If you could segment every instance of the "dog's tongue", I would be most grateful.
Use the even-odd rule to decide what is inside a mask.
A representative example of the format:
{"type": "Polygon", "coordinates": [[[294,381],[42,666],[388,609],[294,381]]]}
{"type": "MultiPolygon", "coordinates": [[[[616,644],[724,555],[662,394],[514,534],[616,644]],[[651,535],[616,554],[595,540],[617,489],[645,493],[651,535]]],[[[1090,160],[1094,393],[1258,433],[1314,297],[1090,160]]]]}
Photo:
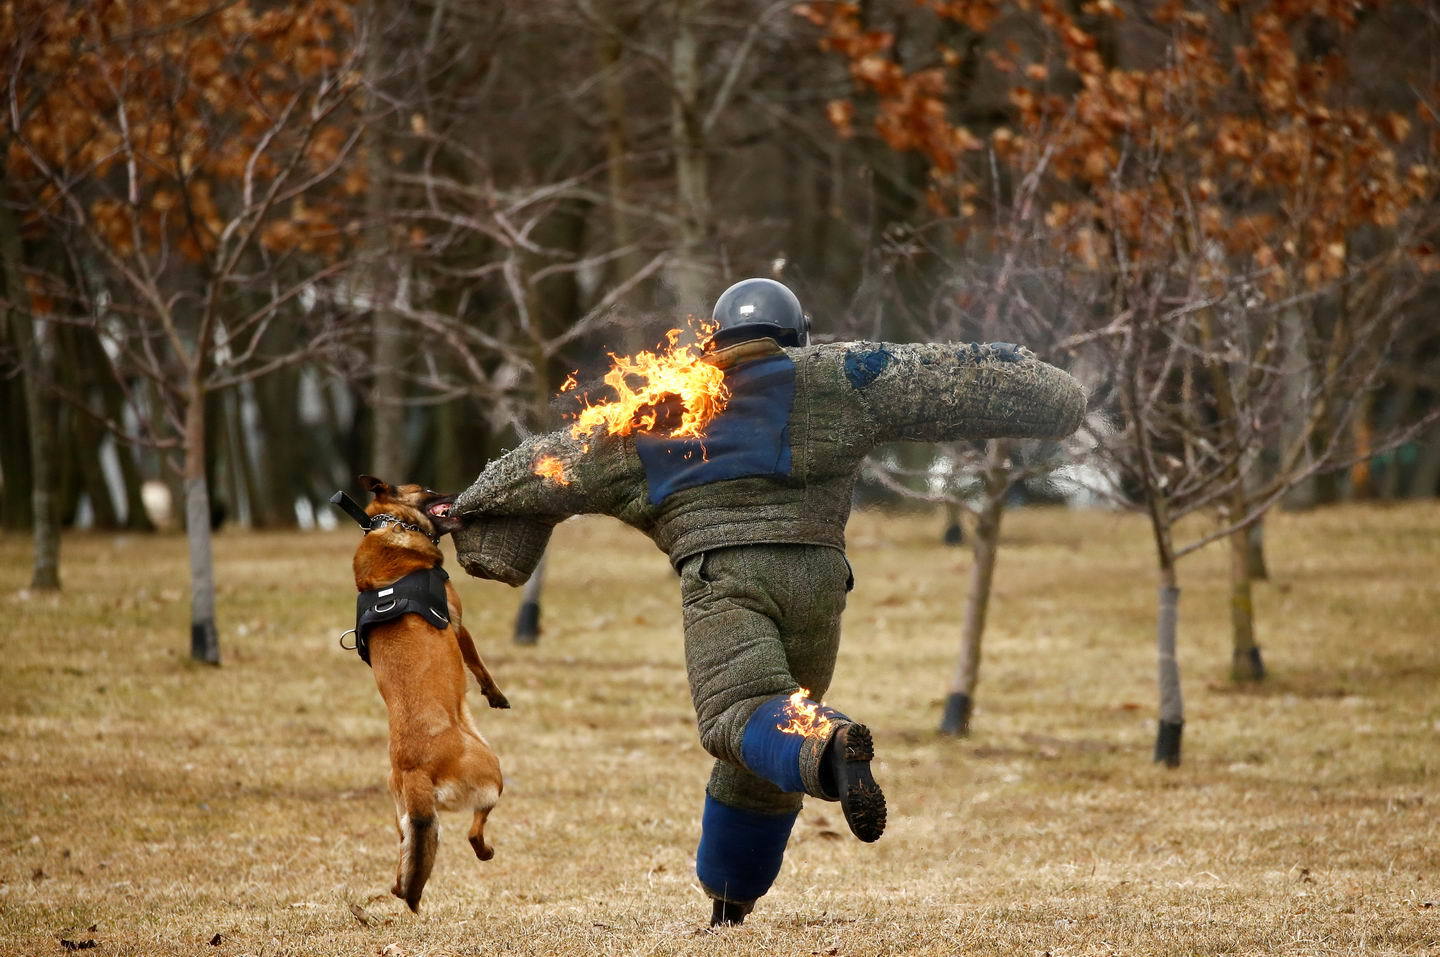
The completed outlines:
{"type": "Polygon", "coordinates": [[[431,516],[442,517],[448,515],[453,508],[453,503],[445,502],[440,502],[429,507],[427,511],[431,516]]]}

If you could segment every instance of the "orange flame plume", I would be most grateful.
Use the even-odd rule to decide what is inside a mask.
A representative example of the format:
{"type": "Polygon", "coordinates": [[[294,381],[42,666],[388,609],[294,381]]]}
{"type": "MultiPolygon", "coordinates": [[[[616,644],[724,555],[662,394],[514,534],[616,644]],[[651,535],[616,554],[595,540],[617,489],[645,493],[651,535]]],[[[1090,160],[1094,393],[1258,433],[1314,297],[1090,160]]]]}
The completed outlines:
{"type": "Polygon", "coordinates": [[[821,738],[828,735],[832,721],[822,713],[818,703],[807,701],[809,690],[802,687],[790,696],[785,706],[785,714],[789,719],[788,724],[780,724],[776,726],[780,732],[814,738],[821,738]]]}
{"type": "Polygon", "coordinates": [[[703,438],[705,426],[725,407],[730,395],[721,369],[702,361],[704,343],[714,331],[715,325],[707,322],[695,327],[700,341],[683,345],[678,344],[683,330],[673,329],[667,333],[667,342],[653,352],[645,351],[629,357],[610,354],[612,364],[603,381],[615,392],[617,398],[586,405],[578,414],[570,431],[574,438],[582,438],[599,428],[612,435],[625,435],[656,430],[660,413],[658,408],[662,403],[677,402],[681,412],[679,424],[663,434],[672,438],[690,437],[703,438]]]}
{"type": "Polygon", "coordinates": [[[533,473],[562,485],[568,485],[572,482],[566,475],[564,463],[556,456],[546,455],[539,458],[533,466],[533,473]]]}

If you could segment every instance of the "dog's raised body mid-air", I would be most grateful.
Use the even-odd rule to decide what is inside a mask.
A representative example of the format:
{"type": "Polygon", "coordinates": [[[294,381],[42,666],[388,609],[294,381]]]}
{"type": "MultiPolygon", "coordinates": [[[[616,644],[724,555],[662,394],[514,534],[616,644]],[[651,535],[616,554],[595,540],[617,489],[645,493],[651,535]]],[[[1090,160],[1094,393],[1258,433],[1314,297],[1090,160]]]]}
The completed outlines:
{"type": "MultiPolygon", "coordinates": [[[[433,867],[440,829],[436,811],[473,810],[469,840],[479,860],[489,860],[495,853],[484,837],[484,826],[504,787],[498,759],[478,730],[466,702],[466,667],[472,672],[492,709],[510,706],[479,656],[471,636],[461,623],[461,606],[455,589],[439,569],[443,559],[437,540],[461,525],[450,515],[452,498],[418,485],[392,486],[372,476],[361,476],[360,482],[375,498],[365,510],[371,522],[353,558],[355,584],[360,593],[381,596],[404,580],[423,587],[443,585],[446,609],[427,611],[422,600],[399,617],[358,623],[357,643],[364,648],[389,715],[390,791],[394,802],[401,843],[399,864],[392,892],[415,911],[433,867]]],[[[372,611],[387,611],[385,600],[371,602],[372,611]]],[[[402,584],[395,597],[405,595],[402,584]]]]}

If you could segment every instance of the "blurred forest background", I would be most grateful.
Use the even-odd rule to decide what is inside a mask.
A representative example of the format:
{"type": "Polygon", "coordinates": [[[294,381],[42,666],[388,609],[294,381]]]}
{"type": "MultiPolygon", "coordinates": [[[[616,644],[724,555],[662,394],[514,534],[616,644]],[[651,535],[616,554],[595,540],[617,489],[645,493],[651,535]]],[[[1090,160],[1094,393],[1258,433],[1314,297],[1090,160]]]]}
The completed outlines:
{"type": "MultiPolygon", "coordinates": [[[[0,6],[5,122],[0,241],[6,321],[0,328],[0,526],[35,533],[37,586],[58,585],[58,527],[149,529],[145,483],[169,489],[169,521],[186,526],[195,581],[209,582],[212,523],[285,529],[331,522],[323,502],[362,471],[458,491],[499,451],[558,421],[552,397],[568,372],[603,369],[606,352],[649,348],[739,277],[769,275],[795,288],[822,338],[1016,340],[1075,373],[1093,394],[1087,428],[1061,449],[989,446],[883,450],[866,476],[864,496],[942,501],[976,533],[978,591],[987,590],[1002,505],[1029,497],[1108,502],[1145,513],[1155,532],[1162,628],[1179,558],[1223,538],[1235,555],[1236,676],[1264,673],[1246,626],[1249,581],[1261,575],[1263,514],[1273,506],[1433,496],[1440,490],[1440,251],[1440,9],[1425,1],[868,0],[858,3],[727,0],[426,0],[14,2],[0,6]],[[1214,518],[1187,540],[1176,524],[1193,512],[1214,518]]],[[[214,601],[196,588],[195,656],[211,655],[214,601]]]]}

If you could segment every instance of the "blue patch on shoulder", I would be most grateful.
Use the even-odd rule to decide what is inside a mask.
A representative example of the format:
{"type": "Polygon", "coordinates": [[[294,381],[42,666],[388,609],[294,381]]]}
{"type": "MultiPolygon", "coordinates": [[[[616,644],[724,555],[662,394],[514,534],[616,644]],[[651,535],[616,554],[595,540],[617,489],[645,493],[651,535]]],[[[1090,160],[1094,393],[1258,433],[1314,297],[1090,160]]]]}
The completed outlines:
{"type": "Polygon", "coordinates": [[[993,342],[987,344],[992,356],[997,360],[1008,363],[1020,362],[1022,358],[1018,348],[1015,344],[1004,342],[993,342]]]}
{"type": "Polygon", "coordinates": [[[844,361],[845,373],[852,386],[857,389],[863,389],[872,383],[890,363],[891,354],[883,349],[862,351],[852,350],[847,352],[844,361]]]}
{"type": "Polygon", "coordinates": [[[649,435],[637,435],[636,448],[646,473],[649,505],[659,505],[676,491],[720,481],[745,477],[790,475],[792,468],[789,423],[795,393],[795,366],[787,354],[745,362],[726,371],[726,383],[732,395],[724,411],[710,422],[704,440],[663,438],[649,435]]]}

